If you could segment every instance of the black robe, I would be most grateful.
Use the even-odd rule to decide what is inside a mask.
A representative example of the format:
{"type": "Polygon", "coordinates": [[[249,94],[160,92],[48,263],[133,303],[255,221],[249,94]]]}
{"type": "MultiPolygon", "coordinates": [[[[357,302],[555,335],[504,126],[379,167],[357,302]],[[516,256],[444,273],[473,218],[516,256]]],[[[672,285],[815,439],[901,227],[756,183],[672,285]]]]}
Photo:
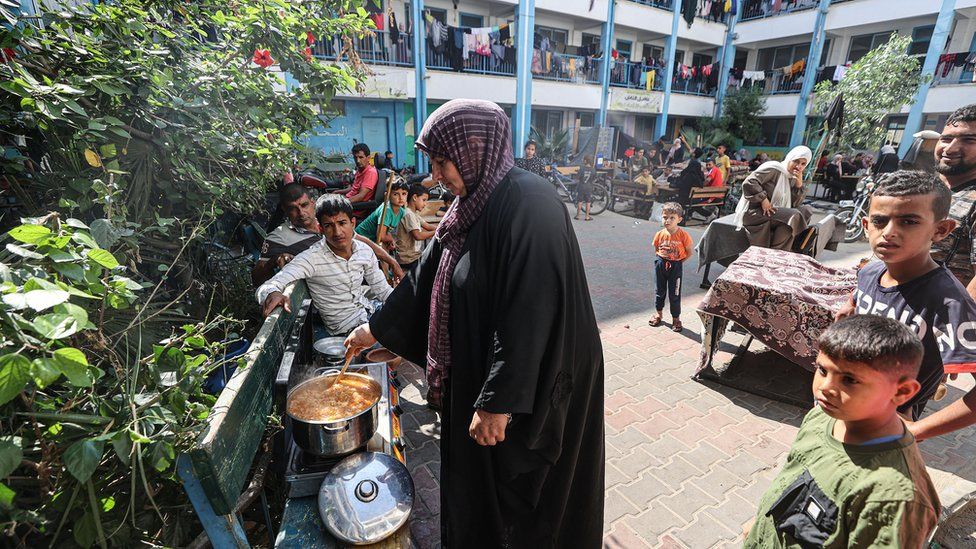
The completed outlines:
{"type": "MultiPolygon", "coordinates": [[[[565,207],[546,180],[515,167],[497,186],[479,219],[473,224],[452,277],[451,309],[452,369],[445,386],[442,420],[441,513],[443,546],[455,548],[486,547],[598,547],[602,545],[604,488],[603,365],[602,349],[577,240],[565,207]],[[492,413],[513,413],[504,441],[493,447],[480,447],[467,434],[476,407],[492,413]]],[[[432,284],[442,250],[436,239],[370,322],[372,333],[385,347],[417,364],[425,364],[432,284]]]]}

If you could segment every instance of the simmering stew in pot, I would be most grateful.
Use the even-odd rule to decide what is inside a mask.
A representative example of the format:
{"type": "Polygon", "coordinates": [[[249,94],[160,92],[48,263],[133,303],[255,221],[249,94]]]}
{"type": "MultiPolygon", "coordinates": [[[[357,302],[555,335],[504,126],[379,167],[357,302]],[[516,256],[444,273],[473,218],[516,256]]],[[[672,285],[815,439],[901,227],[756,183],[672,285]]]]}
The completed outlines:
{"type": "Polygon", "coordinates": [[[332,382],[336,374],[319,377],[300,386],[288,397],[287,411],[294,418],[306,421],[334,421],[354,416],[370,408],[380,397],[379,387],[370,379],[347,375],[342,377],[337,384],[332,382]]]}

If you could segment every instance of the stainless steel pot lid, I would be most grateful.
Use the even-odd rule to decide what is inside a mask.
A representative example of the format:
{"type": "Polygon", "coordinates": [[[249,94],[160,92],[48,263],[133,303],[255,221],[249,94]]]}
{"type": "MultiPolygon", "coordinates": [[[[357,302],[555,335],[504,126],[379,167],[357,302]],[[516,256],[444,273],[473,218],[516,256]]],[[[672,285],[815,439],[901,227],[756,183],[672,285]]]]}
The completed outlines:
{"type": "Polygon", "coordinates": [[[333,467],[323,480],[318,497],[319,512],[326,527],[335,537],[344,542],[359,545],[379,542],[394,533],[407,522],[414,501],[414,485],[408,470],[401,462],[388,454],[375,452],[361,452],[346,458],[333,467]]]}
{"type": "Polygon", "coordinates": [[[314,350],[319,353],[331,357],[336,357],[340,359],[344,359],[346,351],[344,344],[345,338],[339,337],[325,337],[314,342],[313,347],[314,350]]]}

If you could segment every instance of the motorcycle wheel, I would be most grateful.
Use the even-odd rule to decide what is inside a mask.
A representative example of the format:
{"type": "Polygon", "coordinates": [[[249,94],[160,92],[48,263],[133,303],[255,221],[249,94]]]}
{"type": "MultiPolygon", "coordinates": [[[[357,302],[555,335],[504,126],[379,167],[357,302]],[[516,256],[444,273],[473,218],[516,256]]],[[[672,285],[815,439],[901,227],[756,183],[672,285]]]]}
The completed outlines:
{"type": "Polygon", "coordinates": [[[598,215],[607,209],[609,202],[610,193],[604,185],[598,183],[594,183],[591,195],[592,200],[590,211],[590,215],[598,215]]]}
{"type": "Polygon", "coordinates": [[[845,226],[845,232],[844,243],[853,243],[861,240],[864,234],[864,228],[860,216],[853,220],[854,212],[854,207],[844,207],[833,213],[839,222],[845,226]]]}

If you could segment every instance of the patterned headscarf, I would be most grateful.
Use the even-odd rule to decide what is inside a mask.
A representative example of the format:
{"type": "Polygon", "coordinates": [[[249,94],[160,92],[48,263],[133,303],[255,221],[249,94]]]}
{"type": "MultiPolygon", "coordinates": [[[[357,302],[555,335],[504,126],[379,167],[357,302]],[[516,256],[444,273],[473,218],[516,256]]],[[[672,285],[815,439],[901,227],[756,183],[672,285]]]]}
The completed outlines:
{"type": "Polygon", "coordinates": [[[435,277],[431,301],[426,375],[429,388],[428,399],[440,397],[451,366],[451,344],[449,327],[450,311],[450,282],[469,230],[481,214],[492,192],[514,166],[510,122],[503,110],[494,103],[478,100],[455,99],[436,109],[427,120],[416,143],[416,147],[432,157],[439,156],[450,160],[458,169],[466,188],[466,196],[456,198],[436,230],[435,237],[441,242],[443,250],[435,277]]]}

